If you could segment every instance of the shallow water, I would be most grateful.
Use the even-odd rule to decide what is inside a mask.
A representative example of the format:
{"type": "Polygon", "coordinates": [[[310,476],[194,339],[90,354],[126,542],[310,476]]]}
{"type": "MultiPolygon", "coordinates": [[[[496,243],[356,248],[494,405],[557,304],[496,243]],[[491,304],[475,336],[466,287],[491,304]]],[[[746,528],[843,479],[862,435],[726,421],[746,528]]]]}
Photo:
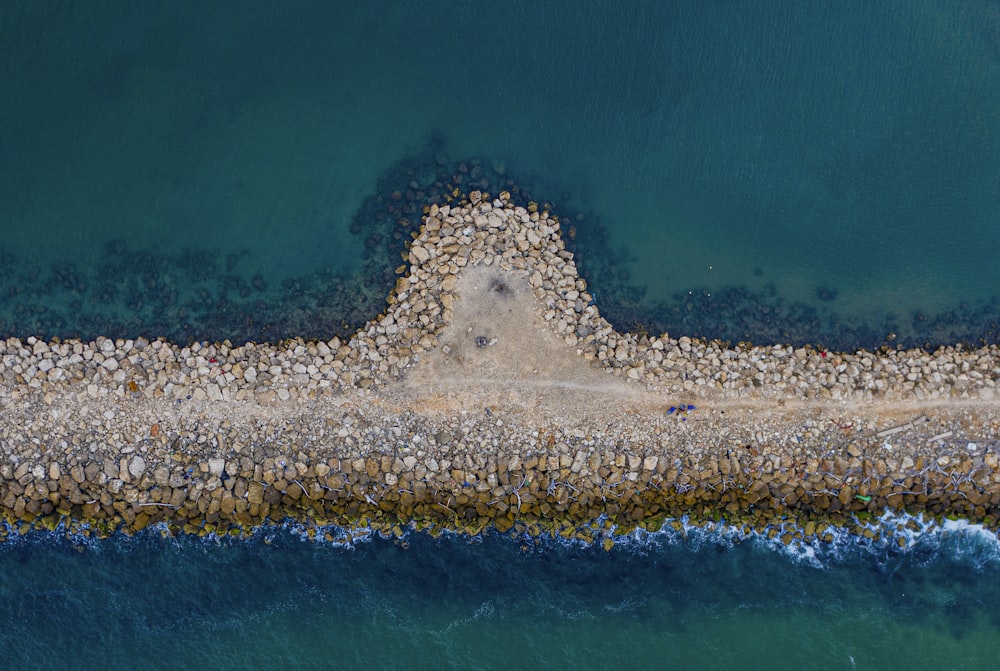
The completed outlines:
{"type": "Polygon", "coordinates": [[[561,213],[602,310],[620,327],[758,342],[820,342],[831,347],[996,341],[1000,188],[1000,11],[994,1],[914,2],[902,7],[854,2],[847,8],[796,2],[639,3],[581,8],[576,2],[508,3],[502,11],[484,3],[301,3],[292,8],[243,2],[239,12],[195,3],[7,4],[0,12],[0,148],[0,220],[2,226],[0,331],[5,335],[163,335],[175,339],[276,340],[287,336],[348,332],[382,307],[402,248],[397,219],[419,220],[419,204],[442,199],[454,176],[467,191],[483,180],[494,193],[509,180],[561,213]],[[418,205],[412,212],[387,212],[394,190],[418,205]]]}

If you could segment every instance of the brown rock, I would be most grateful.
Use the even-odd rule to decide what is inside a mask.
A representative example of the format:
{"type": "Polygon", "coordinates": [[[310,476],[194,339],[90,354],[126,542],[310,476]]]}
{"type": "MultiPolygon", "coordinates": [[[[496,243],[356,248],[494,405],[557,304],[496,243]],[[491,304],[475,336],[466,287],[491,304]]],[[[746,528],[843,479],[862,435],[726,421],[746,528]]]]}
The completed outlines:
{"type": "Polygon", "coordinates": [[[159,487],[167,487],[170,483],[170,471],[166,466],[160,465],[154,471],[153,476],[156,483],[159,487]]]}
{"type": "Polygon", "coordinates": [[[253,481],[248,484],[247,499],[251,505],[257,504],[256,505],[263,503],[263,496],[264,486],[259,482],[253,481]]]}

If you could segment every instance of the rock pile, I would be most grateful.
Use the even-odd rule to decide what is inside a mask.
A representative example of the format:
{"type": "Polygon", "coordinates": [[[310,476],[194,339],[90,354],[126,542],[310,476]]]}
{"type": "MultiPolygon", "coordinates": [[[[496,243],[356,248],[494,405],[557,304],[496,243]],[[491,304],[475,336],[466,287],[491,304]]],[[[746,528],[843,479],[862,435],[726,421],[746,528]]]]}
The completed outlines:
{"type": "Polygon", "coordinates": [[[994,524],[1000,514],[996,386],[1000,369],[997,348],[838,353],[780,346],[726,348],[722,343],[617,333],[601,315],[561,238],[559,221],[534,206],[512,207],[507,197],[472,192],[462,204],[429,207],[386,310],[345,341],[288,341],[272,345],[220,343],[179,347],[163,340],[44,341],[34,338],[0,341],[0,509],[13,528],[140,529],[158,521],[188,533],[239,533],[264,522],[292,517],[308,523],[393,529],[407,523],[475,532],[489,525],[594,539],[608,525],[657,527],[669,518],[724,519],[761,528],[781,520],[798,519],[797,532],[823,536],[825,527],[893,508],[965,517],[994,524]],[[578,391],[570,411],[554,411],[543,388],[506,401],[489,394],[457,396],[442,404],[403,402],[395,391],[411,369],[436,348],[461,299],[460,275],[473,265],[526,276],[542,321],[584,363],[636,388],[642,398],[610,403],[578,391]]]}

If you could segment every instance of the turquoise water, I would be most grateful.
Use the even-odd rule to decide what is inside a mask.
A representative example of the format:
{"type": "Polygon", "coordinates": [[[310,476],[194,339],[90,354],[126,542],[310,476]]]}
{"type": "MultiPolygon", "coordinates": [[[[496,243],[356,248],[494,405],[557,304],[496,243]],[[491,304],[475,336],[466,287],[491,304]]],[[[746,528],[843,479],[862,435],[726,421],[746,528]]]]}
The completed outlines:
{"type": "MultiPolygon", "coordinates": [[[[548,202],[559,216],[602,310],[617,326],[756,342],[811,342],[840,347],[998,341],[1000,214],[1000,6],[995,2],[585,2],[546,2],[47,3],[7,2],[0,11],[0,337],[121,335],[240,341],[346,333],[380,310],[422,204],[442,200],[452,188],[513,189],[518,200],[548,202]]],[[[243,544],[145,538],[81,544],[38,536],[0,546],[0,633],[5,668],[140,666],[155,668],[344,667],[563,668],[990,668],[1000,650],[996,545],[972,531],[930,535],[904,552],[847,540],[816,557],[798,556],[763,542],[671,537],[621,543],[612,552],[509,540],[411,537],[408,549],[377,538],[350,548],[308,544],[277,531],[243,544]]]]}
{"type": "Polygon", "coordinates": [[[2,225],[0,330],[1,334],[166,336],[176,339],[276,340],[285,336],[348,332],[382,307],[403,244],[398,219],[417,224],[420,204],[443,198],[443,187],[516,184],[574,225],[577,257],[611,322],[624,327],[736,340],[814,342],[833,347],[997,341],[1000,226],[1000,9],[994,1],[882,3],[706,2],[587,4],[566,1],[546,3],[398,2],[205,5],[201,3],[5,3],[0,10],[0,221],[2,225]]]}

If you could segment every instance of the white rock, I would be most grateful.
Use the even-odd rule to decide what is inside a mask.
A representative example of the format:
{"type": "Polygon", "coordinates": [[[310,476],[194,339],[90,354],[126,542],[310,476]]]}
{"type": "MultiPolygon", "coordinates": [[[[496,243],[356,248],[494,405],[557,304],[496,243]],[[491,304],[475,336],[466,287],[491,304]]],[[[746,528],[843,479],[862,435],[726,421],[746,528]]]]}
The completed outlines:
{"type": "Polygon", "coordinates": [[[257,370],[252,366],[250,366],[244,371],[243,376],[244,380],[251,384],[255,383],[257,376],[257,370]]]}
{"type": "Polygon", "coordinates": [[[221,458],[210,458],[208,461],[210,474],[216,476],[221,476],[225,468],[225,460],[221,458]]]}
{"type": "Polygon", "coordinates": [[[145,471],[146,467],[146,461],[140,456],[135,456],[128,465],[128,470],[131,476],[137,478],[141,477],[145,471]]]}
{"type": "Polygon", "coordinates": [[[114,371],[119,368],[119,364],[117,359],[110,357],[106,359],[101,363],[102,367],[109,371],[114,371]]]}

